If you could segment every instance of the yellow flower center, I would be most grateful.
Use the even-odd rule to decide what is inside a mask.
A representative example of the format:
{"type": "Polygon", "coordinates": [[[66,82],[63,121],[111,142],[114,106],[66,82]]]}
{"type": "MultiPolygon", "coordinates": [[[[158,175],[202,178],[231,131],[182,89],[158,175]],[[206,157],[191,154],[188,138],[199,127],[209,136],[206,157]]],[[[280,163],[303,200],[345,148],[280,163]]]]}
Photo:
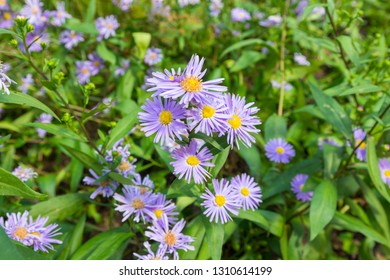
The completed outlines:
{"type": "Polygon", "coordinates": [[[83,67],[85,68],[82,68],[81,73],[82,71],[82,74],[86,75],[87,73],[88,75],[89,71],[87,67],[83,67]]]}
{"type": "Polygon", "coordinates": [[[359,149],[361,150],[365,150],[366,146],[366,143],[362,140],[357,140],[356,142],[356,146],[360,144],[359,149]]]}
{"type": "Polygon", "coordinates": [[[165,212],[161,209],[156,209],[154,212],[157,218],[157,219],[161,219],[161,218],[164,213],[165,212]]]}
{"type": "Polygon", "coordinates": [[[237,129],[241,127],[242,124],[242,120],[241,119],[237,114],[233,114],[232,119],[228,120],[228,122],[231,126],[233,129],[237,129]]]}
{"type": "Polygon", "coordinates": [[[172,121],[172,113],[169,111],[162,111],[159,116],[160,123],[164,125],[167,125],[171,123],[172,121]]]}
{"type": "Polygon", "coordinates": [[[250,193],[248,188],[244,187],[241,189],[241,194],[246,197],[249,196],[250,193]]]}
{"type": "Polygon", "coordinates": [[[215,110],[216,112],[215,108],[211,107],[212,106],[205,105],[204,107],[203,105],[202,112],[202,117],[205,118],[212,118],[215,114],[215,110]]]}
{"type": "Polygon", "coordinates": [[[164,238],[165,243],[170,246],[172,246],[176,244],[176,238],[175,234],[174,234],[169,230],[166,234],[164,238]]]}
{"type": "Polygon", "coordinates": [[[172,81],[174,80],[174,76],[169,76],[169,80],[172,81]]]}
{"type": "Polygon", "coordinates": [[[112,23],[108,23],[107,26],[108,29],[113,29],[113,24],[112,23]]]}
{"type": "Polygon", "coordinates": [[[145,207],[143,206],[145,206],[143,201],[141,199],[137,198],[133,200],[132,203],[132,207],[135,209],[141,209],[145,207]]]}
{"type": "Polygon", "coordinates": [[[384,170],[384,176],[386,177],[390,177],[390,170],[389,169],[385,169],[387,170],[384,170]]]}
{"type": "Polygon", "coordinates": [[[17,228],[14,232],[14,237],[18,237],[18,238],[23,240],[24,239],[25,239],[28,233],[26,228],[24,227],[21,227],[17,228]]]}
{"type": "Polygon", "coordinates": [[[41,238],[41,234],[38,232],[34,232],[30,233],[32,234],[40,238],[41,238]]]}
{"type": "Polygon", "coordinates": [[[129,170],[131,166],[129,162],[130,161],[124,160],[123,160],[118,167],[119,170],[121,171],[125,171],[129,170]]]}
{"type": "Polygon", "coordinates": [[[10,13],[6,12],[3,14],[4,19],[6,20],[10,20],[12,16],[11,15],[10,13]]]}
{"type": "Polygon", "coordinates": [[[152,257],[148,260],[161,260],[161,257],[152,257]]]}
{"type": "Polygon", "coordinates": [[[187,77],[183,80],[182,80],[180,84],[183,89],[188,92],[199,92],[202,88],[202,80],[197,77],[193,76],[188,76],[190,77],[187,77]]]}
{"type": "Polygon", "coordinates": [[[279,146],[279,147],[276,148],[276,152],[279,154],[283,154],[284,152],[284,148],[279,146]]]}
{"type": "Polygon", "coordinates": [[[31,9],[31,13],[35,15],[36,14],[39,12],[39,8],[37,6],[33,6],[31,9]]]}
{"type": "Polygon", "coordinates": [[[77,38],[76,37],[76,33],[72,31],[70,34],[70,37],[73,39],[77,38]]]}
{"type": "Polygon", "coordinates": [[[216,195],[215,199],[215,203],[220,207],[224,206],[226,202],[226,198],[222,195],[216,195]]]}
{"type": "Polygon", "coordinates": [[[199,165],[200,163],[199,159],[196,156],[192,155],[190,156],[188,156],[186,160],[186,163],[189,165],[193,167],[199,165]]]}
{"type": "Polygon", "coordinates": [[[0,0],[0,5],[2,6],[6,4],[6,0],[0,0]]]}

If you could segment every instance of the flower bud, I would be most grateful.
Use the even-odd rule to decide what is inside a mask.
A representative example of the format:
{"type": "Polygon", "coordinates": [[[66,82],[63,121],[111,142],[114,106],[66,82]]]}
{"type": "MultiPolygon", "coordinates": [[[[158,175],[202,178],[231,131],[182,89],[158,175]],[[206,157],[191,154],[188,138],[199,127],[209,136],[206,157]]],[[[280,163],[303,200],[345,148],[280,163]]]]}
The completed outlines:
{"type": "Polygon", "coordinates": [[[15,20],[16,25],[20,28],[24,28],[22,27],[26,26],[28,19],[24,17],[19,15],[19,16],[16,17],[15,20]]]}
{"type": "Polygon", "coordinates": [[[30,24],[27,24],[26,30],[28,31],[26,32],[33,32],[35,28],[34,29],[34,25],[30,24]]]}
{"type": "Polygon", "coordinates": [[[10,40],[9,44],[13,47],[15,47],[15,49],[18,45],[18,41],[15,39],[11,39],[13,40],[10,40]]]}
{"type": "Polygon", "coordinates": [[[45,50],[47,47],[47,43],[45,42],[41,42],[40,45],[43,50],[45,50]]]}

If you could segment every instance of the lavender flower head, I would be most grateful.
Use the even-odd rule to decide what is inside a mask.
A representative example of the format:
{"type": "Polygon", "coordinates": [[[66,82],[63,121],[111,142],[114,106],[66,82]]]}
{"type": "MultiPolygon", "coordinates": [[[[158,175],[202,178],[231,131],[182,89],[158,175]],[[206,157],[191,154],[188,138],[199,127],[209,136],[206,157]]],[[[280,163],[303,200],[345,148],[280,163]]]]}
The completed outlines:
{"type": "Polygon", "coordinates": [[[64,30],[60,35],[60,42],[64,44],[65,48],[69,50],[76,46],[81,42],[85,40],[84,39],[81,33],[76,32],[72,30],[64,30]]]}
{"type": "Polygon", "coordinates": [[[126,59],[125,59],[120,62],[120,66],[115,67],[114,76],[117,77],[123,76],[130,66],[130,60],[126,59]]]}
{"type": "Polygon", "coordinates": [[[25,167],[27,168],[21,167],[23,166],[19,166],[13,170],[12,174],[17,177],[23,182],[25,182],[32,178],[36,178],[38,175],[37,171],[36,173],[32,168],[25,167]]]}
{"type": "Polygon", "coordinates": [[[308,178],[308,175],[302,174],[298,174],[292,179],[291,184],[291,189],[292,191],[295,195],[297,199],[303,201],[301,202],[309,201],[311,200],[313,193],[312,191],[306,192],[303,191],[304,187],[305,184],[308,178]]]}
{"type": "Polygon", "coordinates": [[[384,183],[388,185],[389,188],[390,186],[390,160],[386,158],[383,158],[379,160],[379,167],[381,175],[381,177],[384,183]]]}
{"type": "Polygon", "coordinates": [[[76,61],[76,70],[78,82],[81,84],[85,84],[88,82],[89,82],[91,76],[93,76],[94,67],[92,62],[90,61],[76,61]]]}
{"type": "MultiPolygon", "coordinates": [[[[207,70],[202,70],[204,62],[204,58],[200,59],[198,55],[193,55],[182,75],[175,79],[168,81],[164,81],[157,79],[153,80],[151,79],[147,80],[154,86],[147,91],[157,91],[160,96],[167,98],[180,99],[179,103],[188,107],[190,102],[203,103],[211,98],[220,99],[222,98],[221,92],[225,92],[228,88],[218,85],[225,79],[221,78],[208,81],[203,81],[203,78],[207,70]]],[[[153,73],[153,76],[158,77],[163,73],[153,73]]]]}
{"type": "Polygon", "coordinates": [[[277,138],[271,140],[265,145],[266,157],[270,160],[277,163],[289,163],[291,159],[291,158],[295,156],[295,151],[292,145],[291,145],[281,138],[277,138]]]}
{"type": "Polygon", "coordinates": [[[364,130],[360,128],[355,128],[353,132],[354,133],[355,145],[356,146],[360,145],[356,151],[356,155],[358,159],[362,161],[366,161],[366,142],[364,141],[366,136],[366,134],[364,130]]]}
{"type": "Polygon", "coordinates": [[[22,77],[22,82],[18,89],[25,94],[28,92],[29,88],[33,85],[34,81],[32,77],[32,74],[27,74],[27,76],[23,78],[22,77]]]}
{"type": "Polygon", "coordinates": [[[233,8],[231,11],[231,20],[235,22],[243,22],[251,20],[251,16],[250,16],[249,12],[242,8],[233,8]]]}
{"type": "Polygon", "coordinates": [[[163,0],[152,0],[152,5],[151,9],[149,13],[149,20],[151,20],[157,16],[159,16],[167,18],[170,16],[171,8],[169,5],[164,5],[163,0]]]}
{"type": "Polygon", "coordinates": [[[310,66],[310,63],[305,56],[300,53],[294,53],[294,60],[297,64],[305,66],[310,66]]]}
{"type": "Polygon", "coordinates": [[[27,18],[28,18],[29,23],[34,25],[42,23],[41,22],[41,17],[43,12],[42,9],[43,3],[38,0],[25,0],[25,4],[21,10],[19,14],[27,18]]]}
{"type": "Polygon", "coordinates": [[[142,179],[141,175],[139,174],[134,174],[134,178],[132,179],[133,185],[130,186],[132,186],[139,189],[141,194],[144,194],[151,191],[155,188],[153,181],[150,179],[149,175],[147,175],[142,179]]]}
{"type": "Polygon", "coordinates": [[[199,150],[198,149],[196,141],[192,140],[188,146],[183,146],[180,148],[173,151],[172,156],[174,160],[171,164],[174,168],[173,174],[177,175],[179,179],[184,177],[187,182],[190,183],[192,178],[196,184],[205,182],[207,178],[211,176],[209,172],[204,167],[212,167],[215,165],[209,161],[213,160],[213,156],[207,147],[204,147],[199,150]]]}
{"type": "Polygon", "coordinates": [[[89,60],[92,64],[92,69],[91,67],[92,72],[91,73],[93,76],[98,74],[100,70],[104,68],[104,62],[102,58],[95,52],[88,54],[88,58],[89,60]]]}
{"type": "Polygon", "coordinates": [[[213,17],[217,17],[220,13],[223,7],[223,3],[222,0],[211,0],[209,5],[210,15],[213,17]]]}
{"type": "Polygon", "coordinates": [[[255,139],[250,133],[258,133],[261,131],[255,127],[261,124],[259,117],[255,115],[259,110],[257,107],[252,107],[253,103],[246,103],[245,97],[241,97],[237,95],[228,93],[225,97],[225,103],[227,107],[226,113],[229,117],[227,121],[228,125],[228,132],[227,141],[232,149],[235,142],[239,149],[239,140],[245,145],[243,146],[251,147],[251,143],[255,143],[255,139]]]}
{"type": "Polygon", "coordinates": [[[90,199],[95,199],[98,194],[102,193],[103,197],[112,197],[114,194],[118,186],[118,183],[108,178],[104,178],[105,174],[101,176],[100,176],[90,169],[89,171],[93,177],[87,176],[83,178],[83,182],[87,185],[91,185],[99,187],[91,194],[90,199]]]}
{"type": "Polygon", "coordinates": [[[147,250],[148,254],[146,255],[140,255],[136,253],[134,253],[134,256],[138,257],[139,260],[166,260],[170,259],[166,255],[167,250],[167,246],[159,246],[156,253],[155,253],[151,250],[151,246],[148,241],[143,243],[144,246],[147,250]]]}
{"type": "Polygon", "coordinates": [[[161,221],[165,216],[169,224],[173,224],[177,221],[177,217],[176,217],[179,213],[175,211],[176,206],[175,205],[171,200],[167,200],[165,195],[161,194],[157,194],[157,197],[152,208],[154,214],[151,218],[156,221],[161,221]]]}
{"type": "Polygon", "coordinates": [[[194,5],[200,3],[200,0],[178,0],[178,3],[181,8],[183,8],[189,5],[194,5]]]}
{"type": "Polygon", "coordinates": [[[119,24],[117,20],[114,15],[109,15],[104,18],[100,17],[95,21],[95,25],[98,30],[99,34],[97,38],[98,41],[100,41],[104,38],[105,39],[107,39],[112,36],[115,36],[116,34],[115,30],[119,27],[119,24]]]}
{"type": "MultiPolygon", "coordinates": [[[[6,10],[1,10],[1,7],[0,9],[0,28],[7,29],[11,29],[13,25],[13,15],[10,11],[6,10]]],[[[0,0],[0,4],[1,6],[1,2],[0,0]]]]}
{"type": "Polygon", "coordinates": [[[279,15],[271,15],[266,19],[262,21],[259,22],[259,25],[264,27],[277,26],[282,22],[282,17],[279,15]]]}
{"type": "Polygon", "coordinates": [[[182,219],[174,225],[172,229],[171,229],[167,219],[164,216],[160,222],[154,221],[152,226],[148,226],[148,231],[145,232],[145,235],[151,239],[160,243],[161,245],[166,247],[168,252],[173,254],[175,260],[179,259],[177,250],[194,250],[194,247],[189,244],[195,240],[191,237],[183,234],[182,231],[185,225],[184,219],[182,219]]]}
{"type": "MultiPolygon", "coordinates": [[[[43,123],[51,123],[53,118],[50,114],[44,113],[42,113],[36,120],[36,122],[43,123]]],[[[40,138],[44,138],[46,134],[46,131],[40,128],[36,128],[36,130],[40,138]]]]}
{"type": "Polygon", "coordinates": [[[238,175],[232,178],[231,183],[232,188],[233,192],[236,196],[236,200],[242,208],[244,210],[250,210],[248,209],[254,210],[258,208],[260,203],[262,202],[261,197],[262,197],[261,190],[258,184],[254,180],[254,178],[244,173],[245,174],[238,175]]]}
{"type": "Polygon", "coordinates": [[[16,82],[9,78],[5,73],[4,65],[3,65],[0,60],[0,91],[2,91],[2,94],[7,93],[5,94],[10,95],[9,87],[10,87],[12,83],[15,83],[16,85],[16,82]]]}
{"type": "Polygon", "coordinates": [[[336,147],[340,147],[341,146],[337,141],[332,138],[324,137],[326,138],[322,138],[318,139],[318,145],[320,150],[324,149],[323,148],[323,145],[326,144],[331,145],[336,147]]]}
{"type": "Polygon", "coordinates": [[[0,0],[0,10],[8,10],[9,8],[9,4],[8,6],[7,0],[0,0]]]}
{"type": "Polygon", "coordinates": [[[128,159],[130,156],[130,152],[129,150],[130,146],[129,144],[123,145],[123,139],[117,141],[110,150],[107,150],[106,153],[105,160],[111,162],[115,160],[118,156],[121,156],[123,160],[124,159],[128,159]]]}
{"type": "Polygon", "coordinates": [[[29,219],[29,214],[26,210],[23,214],[19,213],[15,214],[16,213],[10,213],[12,214],[7,213],[7,218],[6,222],[3,217],[0,217],[0,226],[4,229],[6,234],[12,239],[22,243],[27,246],[33,245],[31,240],[32,238],[28,217],[29,219]]]}
{"type": "Polygon", "coordinates": [[[31,234],[35,236],[32,239],[32,246],[34,247],[34,251],[40,250],[44,252],[48,252],[48,250],[54,250],[53,244],[62,244],[62,241],[54,238],[56,236],[61,235],[60,229],[57,224],[51,224],[46,226],[47,220],[48,222],[48,217],[43,217],[45,218],[39,216],[34,223],[30,216],[30,226],[31,234]]]}
{"type": "Polygon", "coordinates": [[[239,203],[236,198],[237,196],[232,187],[226,179],[221,179],[219,182],[216,178],[212,180],[215,194],[210,191],[209,188],[206,188],[206,192],[200,196],[205,200],[200,204],[205,207],[204,213],[206,217],[210,217],[210,222],[215,221],[217,224],[219,221],[223,224],[232,220],[230,214],[238,215],[238,211],[240,207],[239,203]]]}
{"type": "Polygon", "coordinates": [[[155,143],[159,142],[163,145],[169,141],[169,139],[173,139],[176,137],[181,139],[181,135],[182,131],[187,129],[187,127],[182,121],[185,117],[186,112],[184,108],[180,105],[173,101],[169,99],[164,99],[164,104],[161,98],[155,98],[152,100],[147,100],[142,107],[143,111],[138,114],[142,131],[144,131],[146,136],[149,136],[156,133],[154,140],[155,143]]]}
{"type": "Polygon", "coordinates": [[[278,81],[272,80],[271,83],[273,88],[280,89],[283,85],[286,92],[287,91],[291,91],[293,88],[293,86],[289,83],[285,81],[282,84],[277,82],[278,81]]]}
{"type": "Polygon", "coordinates": [[[148,48],[145,55],[144,60],[145,63],[150,66],[157,64],[161,62],[163,58],[162,50],[158,48],[148,48]]]}
{"type": "Polygon", "coordinates": [[[51,24],[55,26],[60,26],[64,24],[66,20],[66,19],[71,18],[71,16],[70,14],[66,12],[64,2],[57,2],[57,10],[51,12],[51,24]]]}
{"type": "MultiPolygon", "coordinates": [[[[39,32],[41,31],[37,30],[32,33],[28,33],[26,36],[26,45],[30,47],[28,48],[29,52],[40,52],[43,50],[41,44],[44,43],[47,45],[49,44],[49,37],[48,33],[44,32],[39,32]]],[[[23,52],[25,52],[24,46],[22,46],[20,47],[23,52]]]]}
{"type": "Polygon", "coordinates": [[[112,1],[114,5],[118,7],[123,11],[128,11],[134,0],[114,0],[112,1]]]}

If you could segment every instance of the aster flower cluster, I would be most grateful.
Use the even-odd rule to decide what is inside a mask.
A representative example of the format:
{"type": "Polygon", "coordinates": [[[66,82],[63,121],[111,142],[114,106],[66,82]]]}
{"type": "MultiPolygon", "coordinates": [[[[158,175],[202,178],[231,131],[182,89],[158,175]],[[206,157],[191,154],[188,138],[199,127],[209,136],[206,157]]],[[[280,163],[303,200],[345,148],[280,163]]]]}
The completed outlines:
{"type": "Polygon", "coordinates": [[[0,217],[0,226],[4,229],[6,233],[10,238],[19,242],[26,246],[32,246],[35,252],[39,250],[47,253],[49,249],[50,250],[54,250],[53,244],[62,244],[62,241],[55,238],[53,238],[61,234],[60,229],[57,224],[52,224],[46,225],[48,217],[39,217],[35,220],[30,216],[28,210],[23,213],[7,213],[7,217],[6,221],[3,217],[0,217]]]}
{"type": "Polygon", "coordinates": [[[77,78],[80,84],[87,84],[92,76],[96,76],[104,66],[104,63],[102,59],[95,53],[90,53],[88,56],[88,60],[82,61],[76,61],[76,66],[77,78]]]}
{"type": "Polygon", "coordinates": [[[212,183],[215,192],[213,192],[207,187],[204,194],[200,195],[203,200],[201,205],[205,207],[205,211],[204,212],[205,216],[210,218],[210,222],[219,222],[223,224],[232,220],[231,215],[238,215],[240,209],[245,210],[253,210],[257,209],[262,201],[261,198],[262,196],[260,188],[253,178],[244,173],[245,174],[238,175],[232,178],[230,182],[226,179],[217,180],[213,178],[212,183]]]}
{"type": "Polygon", "coordinates": [[[17,177],[23,182],[25,182],[33,178],[36,178],[38,175],[38,173],[33,170],[34,169],[28,167],[18,166],[13,170],[12,174],[17,177]]]}
{"type": "Polygon", "coordinates": [[[214,166],[211,162],[213,156],[207,147],[199,147],[191,133],[200,133],[213,137],[219,137],[226,136],[227,143],[232,149],[235,143],[239,149],[239,142],[249,147],[256,141],[252,134],[261,131],[255,127],[261,124],[260,120],[255,114],[260,110],[251,103],[246,103],[245,98],[231,93],[223,94],[228,89],[221,85],[223,78],[214,79],[209,81],[203,81],[206,71],[202,69],[205,60],[197,55],[193,55],[183,72],[179,69],[166,69],[162,72],[153,72],[152,77],[147,80],[149,91],[153,92],[152,99],[147,100],[142,107],[143,111],[139,113],[141,129],[148,136],[155,135],[154,142],[158,142],[163,146],[172,141],[183,140],[183,136],[192,138],[187,145],[180,146],[172,153],[174,172],[180,178],[184,177],[189,183],[193,178],[196,183],[201,183],[211,176],[205,168],[214,166]]]}

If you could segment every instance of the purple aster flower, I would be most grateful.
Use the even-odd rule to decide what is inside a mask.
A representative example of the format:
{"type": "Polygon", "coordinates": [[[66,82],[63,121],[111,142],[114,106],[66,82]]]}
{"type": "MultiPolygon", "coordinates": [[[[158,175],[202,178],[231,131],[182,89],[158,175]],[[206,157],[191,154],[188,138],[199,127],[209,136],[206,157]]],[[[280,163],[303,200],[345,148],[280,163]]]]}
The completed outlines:
{"type": "Polygon", "coordinates": [[[183,8],[189,5],[194,5],[200,3],[200,0],[178,0],[178,3],[181,8],[183,8]]]}
{"type": "Polygon", "coordinates": [[[309,4],[309,1],[305,0],[299,0],[298,3],[297,8],[296,6],[295,12],[299,18],[301,17],[304,11],[309,4]]]}
{"type": "MultiPolygon", "coordinates": [[[[283,83],[285,91],[289,91],[293,89],[293,86],[289,83],[285,81],[283,83]]],[[[272,80],[271,83],[274,88],[279,89],[282,87],[282,84],[281,84],[274,80],[272,80]]]]}
{"type": "MultiPolygon", "coordinates": [[[[13,14],[9,11],[0,9],[0,28],[7,29],[11,29],[13,25],[13,14]]],[[[1,2],[0,0],[0,4],[1,6],[1,2]]]]}
{"type": "Polygon", "coordinates": [[[5,73],[4,65],[3,65],[0,60],[0,92],[1,90],[3,95],[5,93],[9,95],[10,93],[9,88],[13,82],[14,83],[16,84],[16,82],[9,78],[5,73]]]}
{"type": "Polygon", "coordinates": [[[389,186],[390,188],[390,160],[386,158],[383,158],[379,160],[379,166],[381,175],[383,182],[389,186]]]}
{"type": "Polygon", "coordinates": [[[215,221],[217,224],[219,221],[223,224],[227,222],[232,220],[229,212],[234,215],[238,215],[238,209],[241,207],[238,203],[236,198],[237,196],[232,187],[226,179],[222,179],[218,182],[217,178],[212,180],[215,194],[213,193],[207,188],[205,193],[200,196],[205,200],[200,204],[206,208],[204,213],[206,217],[210,217],[210,222],[215,221]]]}
{"type": "Polygon", "coordinates": [[[90,61],[76,61],[76,66],[77,78],[80,84],[85,84],[88,82],[89,82],[91,76],[93,76],[92,73],[94,71],[94,67],[92,62],[90,61]]]}
{"type": "Polygon", "coordinates": [[[160,245],[158,248],[156,253],[154,253],[151,249],[151,245],[148,243],[150,242],[144,242],[143,244],[146,249],[147,249],[148,253],[147,255],[140,255],[136,253],[133,254],[137,257],[138,257],[139,260],[167,260],[169,259],[167,255],[166,257],[167,246],[160,245]]]}
{"type": "Polygon", "coordinates": [[[324,7],[320,6],[313,8],[312,13],[311,11],[311,16],[317,17],[319,18],[325,15],[326,13],[326,11],[324,7]]]}
{"type": "Polygon", "coordinates": [[[320,150],[322,150],[324,144],[328,144],[336,147],[340,147],[340,144],[336,142],[337,141],[332,138],[324,137],[326,138],[320,138],[318,141],[318,145],[320,150]]]}
{"type": "Polygon", "coordinates": [[[253,102],[246,104],[245,97],[240,97],[240,96],[228,93],[225,97],[225,103],[227,107],[226,113],[227,113],[229,117],[227,121],[228,125],[228,131],[227,142],[231,145],[232,149],[235,142],[239,149],[239,144],[238,140],[242,141],[243,145],[250,147],[251,143],[255,143],[255,138],[249,133],[258,133],[261,131],[254,126],[261,124],[260,118],[254,115],[260,110],[256,107],[252,107],[253,102]]]}
{"type": "Polygon", "coordinates": [[[169,5],[164,5],[163,0],[152,0],[152,7],[149,13],[149,18],[150,20],[157,16],[165,17],[166,18],[170,16],[171,8],[169,5]]]}
{"type": "Polygon", "coordinates": [[[114,5],[118,7],[123,11],[128,11],[133,2],[133,0],[114,0],[112,1],[114,5]]]}
{"type": "Polygon", "coordinates": [[[94,177],[91,177],[87,176],[83,178],[83,182],[87,185],[99,186],[98,187],[90,196],[91,199],[95,199],[98,194],[102,193],[103,197],[112,197],[114,194],[118,186],[118,183],[108,178],[102,178],[107,174],[103,174],[103,176],[101,176],[97,175],[94,171],[90,169],[89,171],[92,175],[94,177]]]}
{"type": "Polygon", "coordinates": [[[289,163],[291,158],[295,156],[295,152],[293,146],[291,145],[281,138],[276,138],[278,139],[273,139],[269,141],[268,142],[265,146],[266,155],[268,159],[274,162],[279,163],[289,163]]]}
{"type": "MultiPolygon", "coordinates": [[[[211,98],[220,99],[222,98],[221,92],[224,92],[228,89],[224,86],[218,86],[225,79],[221,78],[212,80],[205,82],[202,80],[207,70],[201,71],[204,63],[204,58],[200,59],[198,55],[193,55],[182,75],[180,80],[167,82],[159,81],[156,83],[154,88],[149,89],[149,91],[160,91],[160,96],[167,98],[171,98],[176,99],[181,97],[179,104],[184,104],[188,107],[189,103],[192,101],[199,103],[205,102],[211,98]]],[[[157,76],[154,72],[152,76],[157,76]]]]}
{"type": "Polygon", "coordinates": [[[155,98],[151,100],[147,100],[142,107],[143,111],[138,114],[139,119],[141,124],[141,130],[144,131],[146,136],[149,136],[156,133],[154,140],[155,144],[160,141],[162,145],[168,141],[168,139],[173,139],[176,137],[181,140],[180,133],[187,128],[185,124],[180,120],[185,118],[186,113],[185,109],[174,101],[168,99],[164,99],[164,104],[161,98],[155,98]]]}
{"type": "Polygon", "coordinates": [[[85,40],[84,39],[81,33],[78,33],[72,30],[64,30],[60,35],[60,39],[59,39],[61,43],[65,44],[65,48],[69,50],[76,46],[81,42],[85,40]]]}
{"type": "Polygon", "coordinates": [[[245,210],[249,209],[254,210],[258,208],[260,203],[262,202],[261,197],[262,197],[261,190],[259,186],[254,180],[254,178],[244,173],[245,174],[238,175],[232,178],[231,183],[232,188],[233,192],[236,196],[236,199],[240,206],[245,210]]]}
{"type": "Polygon", "coordinates": [[[43,12],[42,9],[43,3],[38,0],[25,0],[25,4],[19,13],[23,16],[29,19],[29,23],[30,23],[34,25],[40,23],[41,23],[41,17],[43,12]]]}
{"type": "Polygon", "coordinates": [[[271,15],[266,19],[262,21],[259,22],[259,26],[260,25],[264,27],[277,26],[282,22],[282,17],[279,15],[271,15]]]}
{"type": "Polygon", "coordinates": [[[266,15],[262,12],[257,11],[253,13],[253,17],[256,19],[263,19],[265,16],[266,15]]]}
{"type": "Polygon", "coordinates": [[[60,26],[64,24],[66,20],[66,19],[71,18],[71,16],[70,14],[66,12],[64,2],[58,2],[57,5],[57,9],[56,11],[52,11],[51,16],[52,19],[51,24],[55,26],[60,26]]]}
{"type": "Polygon", "coordinates": [[[19,166],[13,170],[12,174],[17,177],[23,182],[25,182],[32,178],[36,178],[38,175],[37,171],[36,173],[32,168],[24,168],[21,166],[19,166]]]}
{"type": "Polygon", "coordinates": [[[34,81],[32,77],[32,74],[28,74],[26,77],[22,78],[22,82],[18,89],[25,94],[28,92],[29,88],[33,85],[34,81]]]}
{"type": "Polygon", "coordinates": [[[125,177],[127,177],[130,175],[134,176],[136,174],[135,170],[136,168],[135,163],[137,160],[138,159],[134,159],[130,161],[126,158],[122,158],[121,162],[119,164],[116,169],[117,172],[121,174],[125,177]]]}
{"type": "Polygon", "coordinates": [[[302,201],[303,202],[309,201],[312,199],[313,193],[312,191],[306,192],[303,191],[304,187],[305,184],[309,176],[304,174],[298,174],[292,179],[291,184],[291,189],[294,193],[297,199],[302,201]]]}
{"type": "MultiPolygon", "coordinates": [[[[36,122],[45,123],[51,123],[51,122],[53,118],[50,114],[44,113],[43,113],[37,118],[36,122]]],[[[46,134],[46,131],[40,128],[36,128],[36,130],[40,138],[44,138],[46,134]]]]}
{"type": "Polygon", "coordinates": [[[53,244],[62,244],[62,241],[54,238],[56,236],[61,235],[60,229],[57,224],[51,224],[46,226],[47,220],[48,222],[48,217],[43,217],[45,218],[39,216],[34,222],[30,216],[30,227],[31,235],[33,235],[32,242],[34,248],[34,252],[40,250],[44,252],[48,252],[48,249],[54,250],[53,244]]]}
{"type": "Polygon", "coordinates": [[[198,149],[196,141],[192,140],[188,146],[183,146],[180,148],[173,151],[172,157],[175,161],[171,162],[171,164],[174,168],[173,174],[178,175],[179,180],[184,177],[187,182],[190,183],[192,178],[196,184],[202,183],[206,181],[210,174],[204,167],[212,167],[215,165],[209,161],[213,160],[213,156],[207,147],[205,146],[198,151],[198,149]]]}
{"type": "Polygon", "coordinates": [[[18,212],[17,214],[13,213],[11,214],[7,213],[7,219],[5,222],[3,217],[0,217],[0,226],[4,229],[6,234],[12,239],[22,243],[27,246],[32,246],[32,238],[30,226],[28,218],[29,218],[29,214],[27,210],[22,214],[18,212]]]}
{"type": "Polygon", "coordinates": [[[161,221],[164,216],[167,218],[169,224],[174,224],[177,220],[178,211],[177,213],[175,210],[176,206],[175,205],[171,200],[166,200],[166,196],[162,194],[157,194],[157,197],[152,208],[152,210],[154,214],[151,219],[158,221],[159,220],[161,221]]]}
{"type": "Polygon", "coordinates": [[[157,64],[161,62],[163,58],[162,50],[158,48],[148,48],[145,55],[144,60],[145,63],[150,66],[157,64]]]}
{"type": "Polygon", "coordinates": [[[106,153],[105,160],[111,162],[115,160],[118,156],[121,156],[123,160],[124,159],[128,159],[130,156],[130,152],[129,150],[130,146],[131,145],[127,144],[123,146],[123,139],[122,139],[118,141],[117,141],[110,150],[106,151],[106,153]]]}
{"type": "Polygon", "coordinates": [[[222,0],[211,0],[209,5],[210,15],[213,17],[217,17],[220,13],[223,7],[223,3],[222,0]]]}
{"type": "Polygon", "coordinates": [[[95,53],[90,53],[88,56],[89,61],[92,63],[92,74],[93,76],[98,74],[100,70],[104,68],[104,62],[100,56],[97,53],[93,52],[95,53]]]}
{"type": "Polygon", "coordinates": [[[180,81],[182,77],[180,67],[176,72],[176,70],[172,68],[171,71],[164,69],[164,73],[160,72],[153,72],[149,73],[149,70],[145,76],[146,84],[145,82],[146,87],[151,87],[147,90],[150,91],[155,91],[152,95],[152,97],[155,97],[160,95],[160,94],[163,90],[159,89],[156,85],[160,83],[170,83],[175,84],[173,83],[181,82],[180,81]]]}
{"type": "Polygon", "coordinates": [[[174,225],[172,229],[171,229],[167,219],[164,215],[161,221],[153,221],[153,225],[148,227],[148,231],[145,232],[145,235],[151,239],[156,241],[160,243],[161,245],[166,247],[169,253],[173,253],[174,259],[178,260],[178,254],[177,250],[194,250],[194,247],[189,244],[195,240],[191,237],[183,234],[182,231],[185,225],[184,219],[182,219],[174,225]]]}
{"type": "Polygon", "coordinates": [[[120,66],[115,68],[114,75],[116,77],[118,77],[123,76],[129,67],[130,65],[130,60],[126,59],[127,60],[123,60],[120,62],[120,66]]]}
{"type": "Polygon", "coordinates": [[[249,12],[242,8],[233,8],[231,11],[231,20],[235,22],[244,22],[250,20],[251,20],[251,16],[250,16],[249,12]]]}
{"type": "Polygon", "coordinates": [[[105,39],[107,39],[112,36],[115,36],[116,34],[115,30],[119,27],[119,23],[114,15],[110,15],[103,18],[104,17],[99,17],[95,22],[96,27],[98,30],[99,34],[97,38],[98,41],[100,41],[104,38],[105,39]]]}
{"type": "Polygon", "coordinates": [[[297,64],[305,66],[310,66],[310,63],[305,56],[300,53],[294,53],[294,60],[297,64]]]}
{"type": "Polygon", "coordinates": [[[213,132],[218,132],[224,135],[228,128],[228,124],[227,122],[230,116],[226,112],[227,109],[225,104],[222,102],[218,102],[212,100],[208,101],[208,102],[198,106],[190,111],[188,119],[191,121],[190,128],[191,130],[195,128],[195,133],[200,131],[205,134],[211,136],[213,132]]]}
{"type": "Polygon", "coordinates": [[[124,186],[123,190],[124,196],[116,193],[114,196],[114,198],[117,202],[115,210],[123,213],[123,217],[122,222],[126,221],[130,216],[134,214],[134,221],[139,223],[141,216],[144,223],[150,218],[154,218],[153,206],[157,196],[150,191],[143,193],[142,194],[140,189],[132,186],[124,186]]]}
{"type": "Polygon", "coordinates": [[[356,151],[356,155],[358,159],[362,161],[366,161],[366,141],[365,143],[366,134],[364,130],[360,128],[355,128],[354,131],[355,146],[358,146],[359,144],[359,148],[356,151]]]}
{"type": "Polygon", "coordinates": [[[8,10],[9,8],[7,1],[8,0],[0,0],[0,10],[8,10]]]}
{"type": "Polygon", "coordinates": [[[132,179],[133,185],[131,185],[132,187],[140,189],[140,193],[142,194],[146,194],[145,193],[153,190],[155,186],[154,185],[153,181],[149,178],[149,175],[147,175],[142,179],[141,175],[139,174],[134,174],[134,178],[132,179]]]}
{"type": "MultiPolygon", "coordinates": [[[[48,46],[49,42],[49,37],[48,33],[44,32],[39,32],[39,30],[37,30],[32,33],[28,33],[26,36],[26,44],[28,48],[29,52],[38,52],[42,51],[42,48],[41,43],[46,43],[48,46]]],[[[25,52],[24,46],[22,46],[20,47],[23,52],[25,52]]]]}

